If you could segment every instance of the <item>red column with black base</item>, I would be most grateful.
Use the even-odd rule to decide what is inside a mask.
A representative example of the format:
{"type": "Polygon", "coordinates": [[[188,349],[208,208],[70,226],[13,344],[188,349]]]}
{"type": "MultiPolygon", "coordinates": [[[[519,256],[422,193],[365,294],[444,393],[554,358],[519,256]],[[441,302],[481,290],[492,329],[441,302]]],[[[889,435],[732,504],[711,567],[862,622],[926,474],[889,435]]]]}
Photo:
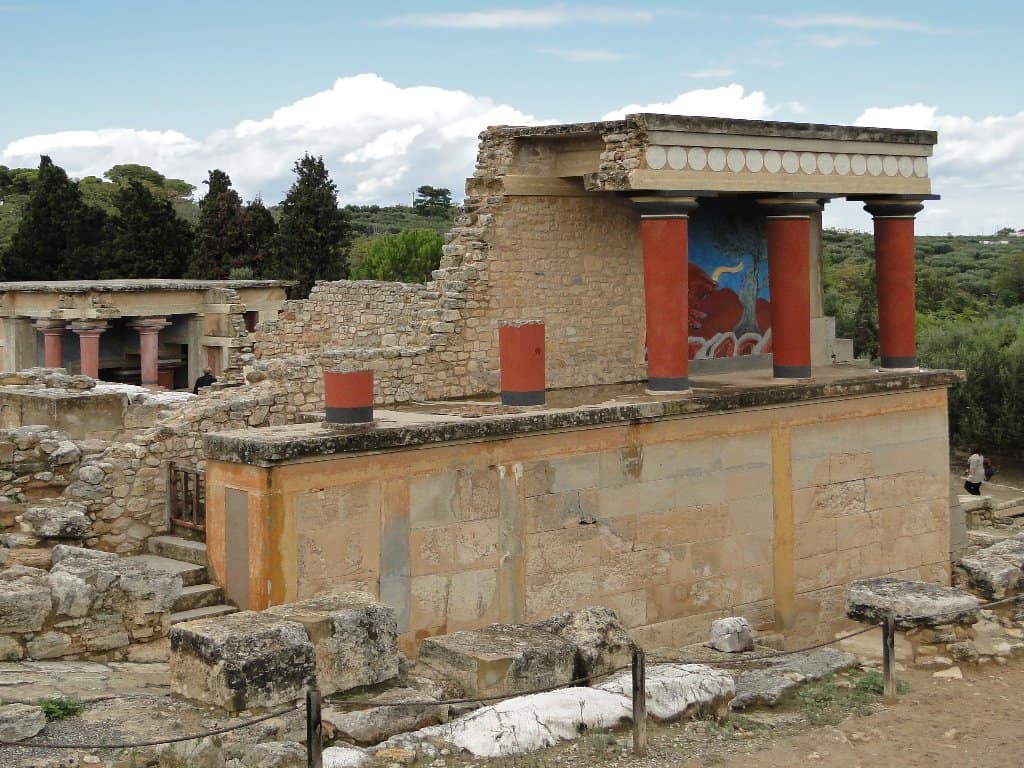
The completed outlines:
{"type": "Polygon", "coordinates": [[[916,339],[914,236],[914,217],[923,207],[918,201],[898,200],[868,201],[864,209],[874,216],[874,230],[881,366],[885,368],[904,369],[917,367],[916,339]]]}
{"type": "Polygon", "coordinates": [[[546,384],[545,373],[545,325],[540,321],[504,321],[499,327],[500,384],[502,405],[510,406],[532,406],[544,404],[546,384]]]}
{"type": "Polygon", "coordinates": [[[164,317],[147,317],[134,320],[131,325],[139,334],[140,351],[141,382],[143,386],[154,386],[159,384],[159,331],[171,324],[164,317]]]}
{"type": "Polygon", "coordinates": [[[99,378],[99,337],[106,329],[106,321],[95,322],[84,321],[72,324],[72,330],[79,336],[80,348],[80,367],[81,373],[95,379],[99,378]]]}
{"type": "Polygon", "coordinates": [[[326,418],[327,424],[355,424],[373,421],[373,372],[368,370],[347,372],[335,371],[324,371],[326,418]]]}
{"type": "Polygon", "coordinates": [[[767,241],[770,295],[773,362],[773,375],[778,378],[797,379],[810,378],[811,372],[810,281],[811,214],[821,211],[818,201],[779,198],[760,201],[767,215],[767,241]]]}
{"type": "Polygon", "coordinates": [[[688,232],[689,214],[698,205],[693,197],[649,196],[633,198],[634,205],[640,210],[644,283],[648,392],[664,394],[687,391],[690,387],[688,375],[688,232]]]}

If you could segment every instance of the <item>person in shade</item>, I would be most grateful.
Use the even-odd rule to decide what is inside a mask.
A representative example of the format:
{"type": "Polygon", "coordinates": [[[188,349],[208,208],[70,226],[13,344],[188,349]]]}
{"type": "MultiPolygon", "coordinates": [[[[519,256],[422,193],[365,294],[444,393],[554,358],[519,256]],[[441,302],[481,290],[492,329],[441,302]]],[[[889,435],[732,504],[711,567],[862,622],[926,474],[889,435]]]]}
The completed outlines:
{"type": "Polygon", "coordinates": [[[970,456],[968,460],[968,466],[965,476],[964,488],[970,495],[981,495],[981,484],[986,480],[985,473],[985,461],[978,448],[972,448],[970,456]]]}
{"type": "Polygon", "coordinates": [[[197,379],[194,386],[193,393],[198,394],[200,388],[206,387],[216,382],[217,380],[213,373],[211,368],[205,368],[202,376],[197,379]]]}

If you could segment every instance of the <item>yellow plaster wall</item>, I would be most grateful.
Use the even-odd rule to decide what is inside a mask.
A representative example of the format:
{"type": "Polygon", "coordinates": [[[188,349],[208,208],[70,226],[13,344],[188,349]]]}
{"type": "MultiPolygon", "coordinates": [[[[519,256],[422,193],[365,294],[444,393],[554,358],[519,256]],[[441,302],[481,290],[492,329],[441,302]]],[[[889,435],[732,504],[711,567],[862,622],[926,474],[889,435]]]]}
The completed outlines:
{"type": "Polygon", "coordinates": [[[821,636],[842,623],[842,587],[854,578],[890,574],[948,581],[946,393],[938,389],[843,399],[479,442],[335,457],[260,469],[208,461],[210,559],[216,574],[223,576],[223,493],[226,486],[249,491],[251,608],[303,598],[329,587],[365,588],[397,609],[404,648],[411,653],[423,636],[509,621],[533,621],[563,610],[598,604],[613,607],[642,643],[656,645],[702,640],[712,617],[741,613],[757,624],[821,636]]]}

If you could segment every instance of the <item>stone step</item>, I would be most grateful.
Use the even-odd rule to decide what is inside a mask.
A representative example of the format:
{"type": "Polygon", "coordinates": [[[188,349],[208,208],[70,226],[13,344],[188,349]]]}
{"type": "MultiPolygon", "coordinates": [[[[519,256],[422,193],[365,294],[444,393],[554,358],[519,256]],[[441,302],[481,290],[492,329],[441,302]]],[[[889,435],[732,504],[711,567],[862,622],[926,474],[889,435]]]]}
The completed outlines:
{"type": "Polygon", "coordinates": [[[235,606],[221,604],[219,605],[208,606],[172,613],[170,617],[170,624],[176,624],[194,620],[221,616],[237,612],[238,610],[235,606]]]}
{"type": "Polygon", "coordinates": [[[208,579],[208,574],[205,566],[152,554],[143,554],[126,558],[156,570],[180,575],[184,588],[205,583],[208,579]]]}
{"type": "Polygon", "coordinates": [[[224,597],[222,588],[213,584],[205,583],[184,587],[181,594],[174,602],[172,611],[178,613],[189,610],[223,604],[224,597]]]}
{"type": "Polygon", "coordinates": [[[171,535],[152,536],[148,540],[148,548],[151,553],[167,558],[204,566],[208,565],[206,546],[204,542],[198,542],[171,535]]]}

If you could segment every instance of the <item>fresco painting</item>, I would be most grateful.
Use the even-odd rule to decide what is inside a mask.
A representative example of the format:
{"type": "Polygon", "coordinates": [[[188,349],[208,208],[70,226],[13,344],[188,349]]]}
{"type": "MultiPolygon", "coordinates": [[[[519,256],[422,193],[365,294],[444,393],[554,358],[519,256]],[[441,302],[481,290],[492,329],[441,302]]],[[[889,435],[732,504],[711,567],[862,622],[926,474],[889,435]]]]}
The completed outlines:
{"type": "Polygon", "coordinates": [[[701,206],[691,217],[689,229],[689,310],[688,315],[690,359],[722,358],[771,352],[770,303],[766,235],[763,215],[758,213],[751,202],[736,200],[701,200],[701,206]]]}

